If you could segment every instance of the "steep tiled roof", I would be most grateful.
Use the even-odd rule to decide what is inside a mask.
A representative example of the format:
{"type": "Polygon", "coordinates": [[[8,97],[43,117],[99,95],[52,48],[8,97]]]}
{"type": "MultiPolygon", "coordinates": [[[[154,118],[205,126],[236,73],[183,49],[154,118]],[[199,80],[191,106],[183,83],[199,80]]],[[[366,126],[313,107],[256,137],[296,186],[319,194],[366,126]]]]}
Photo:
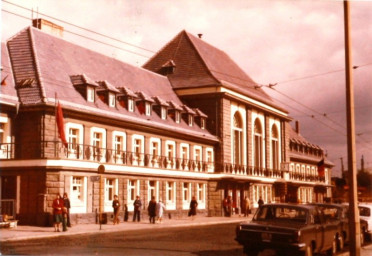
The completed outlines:
{"type": "Polygon", "coordinates": [[[5,43],[1,43],[1,81],[5,80],[4,81],[5,85],[0,85],[0,101],[9,104],[16,104],[18,101],[17,93],[15,89],[15,84],[13,78],[10,61],[6,45],[5,43]]]}
{"type": "Polygon", "coordinates": [[[152,97],[159,96],[165,101],[171,101],[178,105],[183,105],[176,94],[167,78],[142,68],[139,68],[71,43],[29,26],[8,41],[8,45],[13,63],[13,69],[17,83],[24,79],[34,79],[35,84],[17,89],[23,104],[54,104],[55,94],[64,108],[81,111],[90,114],[98,115],[123,120],[141,125],[152,126],[161,129],[169,130],[217,141],[216,137],[198,127],[190,127],[184,122],[177,124],[171,119],[162,120],[155,112],[150,117],[142,115],[138,111],[130,112],[119,104],[114,108],[110,107],[103,101],[88,102],[78,91],[75,87],[84,84],[99,86],[96,81],[105,81],[107,88],[116,89],[122,94],[137,97],[132,91],[141,92],[152,101],[152,97]]]}
{"type": "Polygon", "coordinates": [[[213,86],[213,87],[222,85],[227,88],[240,93],[244,95],[258,100],[285,111],[280,105],[276,103],[241,69],[226,53],[185,31],[181,31],[177,36],[166,45],[146,63],[142,67],[160,73],[162,66],[169,61],[173,61],[176,67],[174,73],[168,75],[174,89],[187,88],[206,87],[213,86]]]}
{"type": "Polygon", "coordinates": [[[115,87],[107,81],[97,81],[97,82],[100,86],[101,88],[102,86],[102,89],[110,91],[115,93],[119,93],[120,91],[115,87]]]}

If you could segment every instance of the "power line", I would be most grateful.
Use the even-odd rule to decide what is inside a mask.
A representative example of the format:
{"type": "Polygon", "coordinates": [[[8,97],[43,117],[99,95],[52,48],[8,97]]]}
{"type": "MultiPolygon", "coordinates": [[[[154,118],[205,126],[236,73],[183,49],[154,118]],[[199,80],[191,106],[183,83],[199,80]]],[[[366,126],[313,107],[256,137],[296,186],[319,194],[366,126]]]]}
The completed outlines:
{"type": "MultiPolygon", "coordinates": [[[[122,48],[105,42],[92,38],[76,33],[68,30],[64,29],[64,33],[65,32],[81,37],[98,43],[115,48],[119,50],[121,50],[130,53],[146,58],[151,58],[148,56],[146,56],[139,53],[122,48]]],[[[2,9],[3,12],[9,13],[26,19],[31,20],[30,18],[14,13],[6,10],[2,9]]]]}
{"type": "MultiPolygon", "coordinates": [[[[127,42],[121,40],[104,34],[85,28],[66,21],[61,19],[56,18],[52,16],[40,12],[36,12],[39,14],[44,16],[69,25],[86,31],[100,36],[105,37],[112,40],[131,46],[139,49],[153,53],[157,53],[155,51],[144,48],[127,42]]],[[[33,10],[16,4],[3,0],[3,2],[7,3],[26,10],[33,12],[33,10]]]]}

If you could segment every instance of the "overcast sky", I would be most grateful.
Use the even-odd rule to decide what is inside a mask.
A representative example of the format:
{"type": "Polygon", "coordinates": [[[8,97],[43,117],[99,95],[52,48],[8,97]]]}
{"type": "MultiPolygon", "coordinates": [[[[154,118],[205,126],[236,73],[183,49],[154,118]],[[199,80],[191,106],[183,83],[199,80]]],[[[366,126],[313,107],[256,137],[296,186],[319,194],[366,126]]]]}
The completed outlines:
{"type": "MultiPolygon", "coordinates": [[[[65,27],[64,39],[79,44],[139,67],[183,29],[194,34],[202,33],[205,41],[227,53],[255,82],[263,85],[276,84],[275,90],[264,87],[266,92],[287,108],[294,120],[300,120],[300,133],[312,143],[319,145],[327,151],[328,157],[335,165],[333,176],[340,176],[341,157],[347,170],[346,112],[343,1],[294,1],[262,0],[258,1],[242,0],[160,0],[156,1],[144,0],[81,0],[77,1],[67,0],[9,0],[9,2],[34,10],[33,17],[30,11],[10,4],[2,0],[1,33],[3,42],[28,25],[31,17],[46,18],[65,27]],[[77,28],[61,21],[71,23],[123,41],[115,41],[77,28]],[[80,34],[115,46],[111,47],[76,36],[69,32],[80,34]],[[42,13],[61,20],[53,20],[42,13]]],[[[352,1],[350,5],[352,30],[352,56],[353,66],[360,66],[353,71],[355,99],[357,165],[359,169],[361,156],[364,155],[365,167],[372,168],[372,1],[352,1]]]]}

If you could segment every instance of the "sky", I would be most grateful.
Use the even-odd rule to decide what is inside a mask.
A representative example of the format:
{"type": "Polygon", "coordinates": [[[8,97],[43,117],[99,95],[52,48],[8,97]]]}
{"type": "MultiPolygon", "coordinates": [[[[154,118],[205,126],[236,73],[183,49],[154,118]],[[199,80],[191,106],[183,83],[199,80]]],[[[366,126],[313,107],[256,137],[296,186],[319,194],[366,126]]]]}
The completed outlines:
{"type": "MultiPolygon", "coordinates": [[[[312,0],[281,1],[277,0],[176,0],[78,0],[3,0],[1,4],[1,37],[2,43],[30,24],[31,17],[48,19],[64,27],[64,39],[136,66],[143,64],[181,31],[185,30],[195,35],[201,33],[203,40],[225,52],[259,85],[276,101],[285,107],[294,121],[298,120],[300,124],[300,132],[308,141],[321,147],[327,152],[327,158],[334,163],[333,176],[340,176],[343,162],[344,170],[348,169],[346,105],[345,59],[344,36],[344,13],[342,1],[312,0]],[[271,90],[268,84],[276,84],[271,90]],[[94,38],[94,42],[83,37],[94,38]],[[103,36],[108,35],[111,39],[103,36]]],[[[372,170],[372,1],[350,1],[352,59],[353,73],[354,99],[355,103],[356,167],[360,170],[362,154],[364,158],[364,167],[372,170]]]]}

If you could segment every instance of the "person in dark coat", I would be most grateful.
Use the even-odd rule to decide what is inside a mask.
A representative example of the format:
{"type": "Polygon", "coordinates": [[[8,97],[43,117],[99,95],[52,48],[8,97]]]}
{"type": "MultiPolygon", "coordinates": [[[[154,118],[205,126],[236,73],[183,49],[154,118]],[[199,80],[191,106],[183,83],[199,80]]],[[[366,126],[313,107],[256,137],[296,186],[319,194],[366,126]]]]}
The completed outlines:
{"type": "Polygon", "coordinates": [[[129,213],[128,215],[128,209],[127,204],[124,204],[124,221],[127,222],[128,221],[128,217],[129,213]]]}
{"type": "Polygon", "coordinates": [[[196,216],[196,211],[198,204],[196,199],[195,196],[193,196],[191,201],[190,204],[190,209],[188,214],[189,218],[191,215],[192,219],[194,219],[195,214],[196,216]]]}
{"type": "Polygon", "coordinates": [[[264,203],[264,202],[261,197],[260,197],[258,201],[259,208],[261,208],[264,203]]]}
{"type": "Polygon", "coordinates": [[[119,220],[118,215],[119,215],[120,203],[118,199],[118,196],[116,195],[114,195],[114,199],[112,204],[114,215],[113,222],[114,226],[115,224],[119,224],[119,220]]]}
{"type": "Polygon", "coordinates": [[[134,207],[133,222],[137,221],[136,220],[136,218],[139,223],[140,221],[140,215],[141,211],[142,203],[139,196],[136,196],[136,200],[134,202],[134,207]]]}
{"type": "Polygon", "coordinates": [[[68,195],[69,194],[65,193],[63,195],[64,206],[67,210],[66,214],[67,216],[67,227],[71,227],[70,216],[70,210],[71,206],[70,201],[68,197],[68,195]]]}
{"type": "Polygon", "coordinates": [[[156,210],[156,206],[157,204],[154,196],[152,196],[151,201],[149,203],[148,208],[148,212],[150,223],[151,223],[155,224],[156,210]]]}

